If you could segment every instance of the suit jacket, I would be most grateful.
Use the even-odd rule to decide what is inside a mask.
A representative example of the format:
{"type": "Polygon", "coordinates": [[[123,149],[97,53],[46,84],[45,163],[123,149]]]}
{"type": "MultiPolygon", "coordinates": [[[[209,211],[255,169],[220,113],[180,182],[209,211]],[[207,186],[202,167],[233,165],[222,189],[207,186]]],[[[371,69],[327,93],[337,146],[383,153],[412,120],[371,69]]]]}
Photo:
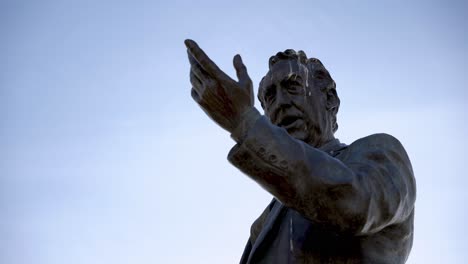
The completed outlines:
{"type": "Polygon", "coordinates": [[[376,134],[358,140],[347,146],[335,140],[318,149],[292,137],[283,129],[271,124],[267,118],[261,117],[255,121],[237,145],[233,147],[228,156],[229,161],[271,193],[275,198],[251,227],[251,234],[240,262],[245,264],[262,263],[405,263],[412,246],[413,234],[414,204],[416,195],[415,181],[410,161],[403,147],[398,140],[388,134],[376,134]]]}

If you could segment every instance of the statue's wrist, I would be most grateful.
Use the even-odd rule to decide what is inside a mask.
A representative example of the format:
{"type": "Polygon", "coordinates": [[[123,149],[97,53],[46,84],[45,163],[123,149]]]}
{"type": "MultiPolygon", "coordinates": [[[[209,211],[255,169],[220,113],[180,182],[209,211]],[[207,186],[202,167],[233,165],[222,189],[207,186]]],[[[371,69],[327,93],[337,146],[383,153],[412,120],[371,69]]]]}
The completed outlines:
{"type": "Polygon", "coordinates": [[[254,125],[257,120],[261,115],[258,110],[254,107],[251,107],[242,114],[238,123],[236,127],[231,133],[231,138],[232,138],[238,143],[242,142],[246,135],[249,129],[254,125]]]}

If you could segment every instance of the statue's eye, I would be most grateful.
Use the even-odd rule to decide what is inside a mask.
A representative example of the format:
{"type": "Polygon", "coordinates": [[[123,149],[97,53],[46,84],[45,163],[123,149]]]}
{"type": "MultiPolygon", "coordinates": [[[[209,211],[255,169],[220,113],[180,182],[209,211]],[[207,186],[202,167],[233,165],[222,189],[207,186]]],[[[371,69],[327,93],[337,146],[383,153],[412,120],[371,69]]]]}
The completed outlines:
{"type": "Polygon", "coordinates": [[[303,87],[301,83],[299,81],[295,80],[290,80],[287,85],[287,89],[289,93],[296,94],[301,93],[303,91],[303,87]]]}

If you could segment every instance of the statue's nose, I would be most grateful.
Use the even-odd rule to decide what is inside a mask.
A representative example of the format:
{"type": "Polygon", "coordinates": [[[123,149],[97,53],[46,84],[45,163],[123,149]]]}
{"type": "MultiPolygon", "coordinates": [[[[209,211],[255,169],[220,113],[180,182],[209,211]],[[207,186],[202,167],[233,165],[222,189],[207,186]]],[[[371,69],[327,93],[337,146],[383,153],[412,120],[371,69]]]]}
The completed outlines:
{"type": "Polygon", "coordinates": [[[277,124],[280,120],[279,121],[280,116],[292,106],[292,103],[290,95],[288,92],[282,89],[278,89],[274,103],[271,109],[273,114],[272,116],[272,120],[277,124]]]}
{"type": "Polygon", "coordinates": [[[291,98],[289,93],[288,93],[286,89],[279,89],[279,90],[277,93],[276,104],[277,102],[277,107],[286,107],[291,105],[291,98]]]}

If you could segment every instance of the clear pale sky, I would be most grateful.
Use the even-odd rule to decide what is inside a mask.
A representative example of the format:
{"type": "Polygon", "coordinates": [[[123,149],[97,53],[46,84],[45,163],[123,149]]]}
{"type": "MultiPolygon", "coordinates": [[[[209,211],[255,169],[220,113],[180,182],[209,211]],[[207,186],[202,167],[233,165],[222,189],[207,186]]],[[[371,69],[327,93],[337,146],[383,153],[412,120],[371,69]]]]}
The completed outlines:
{"type": "Polygon", "coordinates": [[[270,201],[272,196],[227,162],[226,155],[234,143],[226,132],[213,123],[190,98],[189,69],[183,39],[192,37],[227,74],[233,75],[232,56],[241,54],[257,89],[258,83],[267,70],[269,56],[288,48],[302,49],[311,57],[320,58],[335,79],[341,102],[337,138],[348,144],[361,137],[380,132],[392,134],[403,143],[412,161],[418,187],[414,245],[408,263],[464,263],[468,257],[467,138],[468,5],[462,1],[184,1],[0,1],[0,262],[5,264],[180,263],[238,263],[249,234],[250,225],[270,201]]]}

